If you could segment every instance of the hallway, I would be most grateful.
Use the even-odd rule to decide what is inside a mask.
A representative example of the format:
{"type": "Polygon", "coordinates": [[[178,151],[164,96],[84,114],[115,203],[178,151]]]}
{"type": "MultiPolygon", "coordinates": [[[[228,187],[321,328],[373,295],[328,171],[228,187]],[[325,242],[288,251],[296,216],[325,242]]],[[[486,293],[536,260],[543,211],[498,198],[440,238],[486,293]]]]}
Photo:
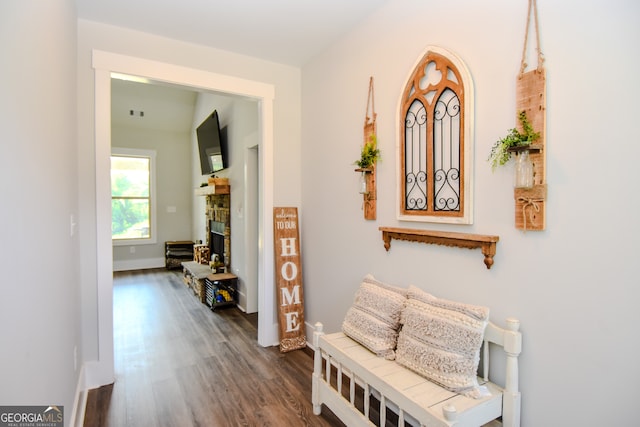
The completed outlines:
{"type": "Polygon", "coordinates": [[[115,384],[90,391],[84,425],[93,427],[158,426],[337,426],[344,425],[324,407],[322,417],[313,416],[310,402],[312,358],[304,349],[283,354],[276,347],[264,348],[257,344],[257,314],[247,315],[235,308],[221,308],[213,312],[200,302],[183,283],[181,271],[153,270],[114,273],[114,312],[115,384]]]}

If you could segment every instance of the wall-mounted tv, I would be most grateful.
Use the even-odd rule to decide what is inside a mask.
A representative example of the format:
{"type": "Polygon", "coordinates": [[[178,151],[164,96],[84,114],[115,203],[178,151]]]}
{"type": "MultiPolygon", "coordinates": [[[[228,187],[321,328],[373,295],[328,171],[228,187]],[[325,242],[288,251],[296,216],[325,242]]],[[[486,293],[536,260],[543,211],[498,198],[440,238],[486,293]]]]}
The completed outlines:
{"type": "Polygon", "coordinates": [[[201,169],[202,175],[211,175],[228,167],[228,158],[226,138],[226,128],[221,130],[217,111],[215,110],[196,129],[197,140],[198,144],[201,169]]]}

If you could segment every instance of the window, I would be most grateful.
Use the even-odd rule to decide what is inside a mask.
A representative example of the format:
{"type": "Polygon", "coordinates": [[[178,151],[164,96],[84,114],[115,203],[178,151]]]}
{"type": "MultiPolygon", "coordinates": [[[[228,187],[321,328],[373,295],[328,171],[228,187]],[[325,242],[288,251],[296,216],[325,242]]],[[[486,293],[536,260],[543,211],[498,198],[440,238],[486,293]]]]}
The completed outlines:
{"type": "Polygon", "coordinates": [[[463,63],[454,55],[440,48],[433,47],[428,49],[412,72],[402,95],[399,118],[399,156],[400,160],[399,193],[399,219],[412,221],[441,222],[471,224],[473,207],[471,189],[473,154],[472,122],[473,88],[470,76],[463,63]]]}
{"type": "Polygon", "coordinates": [[[149,244],[156,243],[155,222],[155,150],[145,150],[113,148],[111,158],[112,227],[112,240],[114,245],[149,244]]]}

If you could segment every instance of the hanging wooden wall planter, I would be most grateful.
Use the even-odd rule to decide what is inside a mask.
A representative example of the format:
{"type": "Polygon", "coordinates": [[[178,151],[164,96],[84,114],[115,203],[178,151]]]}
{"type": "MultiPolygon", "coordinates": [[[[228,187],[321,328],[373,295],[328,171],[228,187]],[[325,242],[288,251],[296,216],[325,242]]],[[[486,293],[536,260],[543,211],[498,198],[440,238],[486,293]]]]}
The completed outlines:
{"type": "Polygon", "coordinates": [[[377,193],[376,186],[376,163],[379,156],[379,150],[377,147],[376,122],[376,116],[373,99],[373,77],[370,77],[369,89],[366,114],[364,126],[364,139],[361,154],[361,159],[355,163],[360,167],[354,170],[362,175],[360,193],[363,197],[363,204],[364,218],[368,220],[375,220],[377,215],[376,208],[377,193]]]}
{"type": "Polygon", "coordinates": [[[515,228],[527,231],[540,231],[546,228],[546,198],[547,192],[546,171],[546,74],[543,65],[544,60],[540,47],[536,0],[529,0],[529,4],[523,52],[520,71],[516,83],[516,107],[517,115],[524,111],[534,130],[539,133],[539,137],[536,141],[535,146],[528,147],[529,157],[533,166],[533,186],[529,188],[514,188],[515,210],[515,228]],[[529,27],[532,10],[534,15],[537,47],[537,69],[525,72],[527,65],[525,61],[526,56],[529,27]]]}

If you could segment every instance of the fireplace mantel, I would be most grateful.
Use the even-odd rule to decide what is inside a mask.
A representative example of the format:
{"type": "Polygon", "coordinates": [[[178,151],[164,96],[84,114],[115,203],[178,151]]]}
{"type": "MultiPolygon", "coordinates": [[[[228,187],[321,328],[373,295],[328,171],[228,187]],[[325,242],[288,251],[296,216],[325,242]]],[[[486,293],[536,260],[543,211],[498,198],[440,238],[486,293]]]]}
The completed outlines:
{"type": "Polygon", "coordinates": [[[201,187],[195,189],[195,196],[204,196],[220,194],[230,194],[230,185],[209,185],[201,187]]]}

